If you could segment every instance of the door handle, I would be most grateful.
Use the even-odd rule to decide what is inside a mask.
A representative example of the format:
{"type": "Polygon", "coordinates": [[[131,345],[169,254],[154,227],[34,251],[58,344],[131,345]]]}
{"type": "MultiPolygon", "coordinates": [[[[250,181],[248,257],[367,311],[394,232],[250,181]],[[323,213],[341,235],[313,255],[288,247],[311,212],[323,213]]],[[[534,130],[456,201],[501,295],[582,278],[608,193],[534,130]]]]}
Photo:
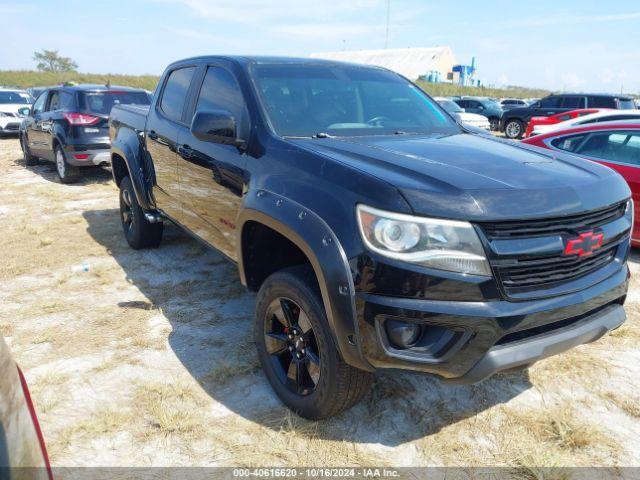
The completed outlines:
{"type": "Polygon", "coordinates": [[[158,135],[154,130],[150,130],[147,134],[148,138],[152,140],[157,140],[158,136],[158,135]]]}
{"type": "Polygon", "coordinates": [[[194,152],[193,151],[190,146],[185,144],[186,145],[179,145],[177,148],[177,153],[182,157],[186,159],[190,158],[192,157],[194,152]]]}

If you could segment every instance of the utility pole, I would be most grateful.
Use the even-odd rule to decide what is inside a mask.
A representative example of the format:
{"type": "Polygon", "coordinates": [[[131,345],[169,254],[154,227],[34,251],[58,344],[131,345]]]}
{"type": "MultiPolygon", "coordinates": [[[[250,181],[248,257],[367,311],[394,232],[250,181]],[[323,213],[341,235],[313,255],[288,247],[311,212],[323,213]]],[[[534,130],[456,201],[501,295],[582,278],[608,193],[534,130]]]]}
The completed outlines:
{"type": "Polygon", "coordinates": [[[390,12],[390,4],[391,0],[387,0],[387,11],[386,26],[385,45],[385,49],[389,48],[388,47],[389,32],[390,12]]]}

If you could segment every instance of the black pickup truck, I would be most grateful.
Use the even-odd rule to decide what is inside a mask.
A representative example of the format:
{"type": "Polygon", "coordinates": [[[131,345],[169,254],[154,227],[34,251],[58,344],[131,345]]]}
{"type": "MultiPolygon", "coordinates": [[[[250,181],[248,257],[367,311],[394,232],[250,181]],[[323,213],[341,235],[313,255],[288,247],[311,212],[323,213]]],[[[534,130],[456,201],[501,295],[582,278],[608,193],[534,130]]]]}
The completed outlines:
{"type": "Polygon", "coordinates": [[[207,56],[170,64],[160,81],[151,107],[115,106],[110,115],[113,177],[120,190],[120,213],[126,239],[133,249],[159,246],[165,221],[172,221],[236,262],[242,283],[258,295],[253,333],[263,370],[282,402],[304,417],[317,419],[334,415],[355,404],[366,392],[376,369],[406,369],[435,375],[452,384],[477,382],[497,372],[527,366],[540,359],[596,339],[625,322],[624,304],[629,274],[627,260],[633,209],[627,184],[611,169],[558,152],[550,153],[465,129],[417,86],[386,69],[317,60],[207,56]]]}

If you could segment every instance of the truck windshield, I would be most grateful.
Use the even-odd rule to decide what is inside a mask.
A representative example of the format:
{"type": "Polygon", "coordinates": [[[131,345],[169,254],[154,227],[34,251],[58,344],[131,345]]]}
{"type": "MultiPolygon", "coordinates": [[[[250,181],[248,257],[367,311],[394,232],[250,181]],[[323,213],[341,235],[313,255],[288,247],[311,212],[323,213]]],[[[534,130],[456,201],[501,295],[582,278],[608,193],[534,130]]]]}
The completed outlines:
{"type": "Polygon", "coordinates": [[[150,101],[146,92],[142,91],[98,91],[94,92],[80,92],[80,104],[83,111],[99,114],[109,115],[112,107],[119,104],[150,105],[150,101]]]}
{"type": "Polygon", "coordinates": [[[384,135],[407,133],[446,134],[460,133],[460,129],[450,117],[443,112],[439,106],[417,87],[394,73],[379,69],[355,66],[334,66],[293,64],[289,65],[262,64],[254,66],[252,73],[264,108],[277,134],[284,136],[308,137],[331,135],[341,136],[384,135]]]}

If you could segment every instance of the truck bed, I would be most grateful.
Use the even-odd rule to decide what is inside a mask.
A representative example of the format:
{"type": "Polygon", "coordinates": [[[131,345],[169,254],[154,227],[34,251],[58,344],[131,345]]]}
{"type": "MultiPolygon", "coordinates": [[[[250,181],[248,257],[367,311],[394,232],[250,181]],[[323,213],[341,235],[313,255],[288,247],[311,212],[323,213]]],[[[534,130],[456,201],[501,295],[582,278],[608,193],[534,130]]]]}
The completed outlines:
{"type": "Polygon", "coordinates": [[[134,105],[116,105],[111,109],[110,122],[114,125],[125,125],[133,129],[138,132],[144,131],[146,120],[150,106],[134,105]]]}

